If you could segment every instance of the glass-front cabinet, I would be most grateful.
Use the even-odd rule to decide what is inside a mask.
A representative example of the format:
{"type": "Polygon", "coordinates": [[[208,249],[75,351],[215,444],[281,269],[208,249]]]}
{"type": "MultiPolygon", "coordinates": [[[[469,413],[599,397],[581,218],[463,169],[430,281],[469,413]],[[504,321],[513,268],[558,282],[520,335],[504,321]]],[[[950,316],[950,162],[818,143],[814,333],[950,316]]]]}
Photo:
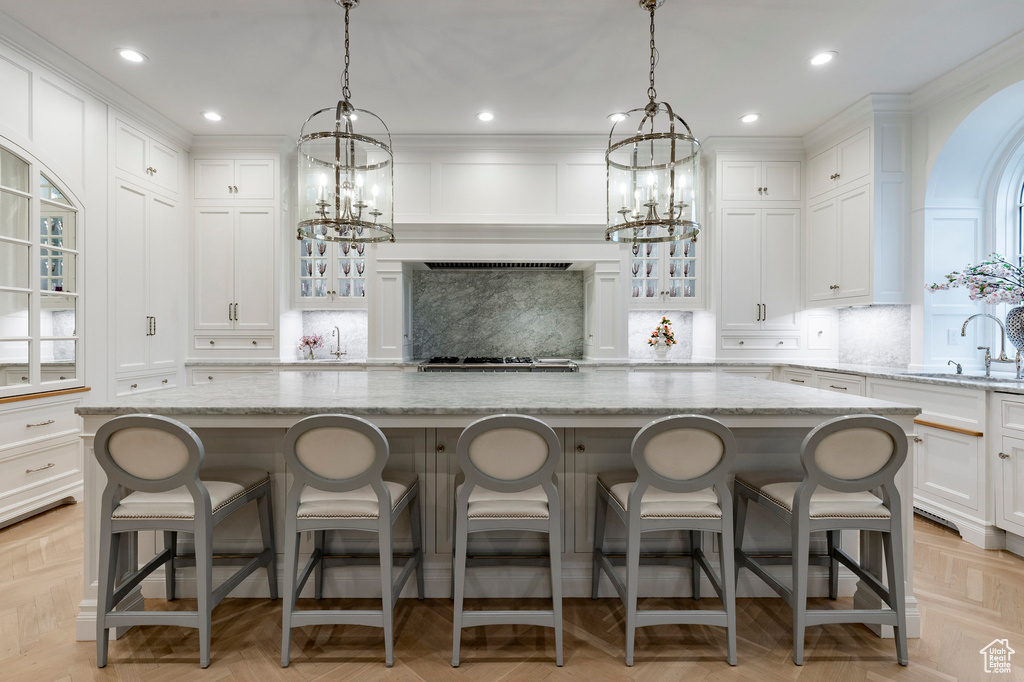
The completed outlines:
{"type": "Polygon", "coordinates": [[[329,242],[316,239],[297,240],[297,290],[294,295],[297,306],[308,309],[325,308],[366,308],[367,268],[372,246],[365,243],[329,242]]]}
{"type": "Polygon", "coordinates": [[[684,309],[702,307],[704,297],[702,272],[703,266],[702,252],[703,243],[689,240],[678,242],[630,244],[628,253],[630,292],[630,308],[684,309]]]}
{"type": "Polygon", "coordinates": [[[0,397],[81,385],[77,361],[81,353],[78,334],[79,320],[79,210],[53,180],[26,154],[4,146],[6,142],[0,137],[0,397]]]}

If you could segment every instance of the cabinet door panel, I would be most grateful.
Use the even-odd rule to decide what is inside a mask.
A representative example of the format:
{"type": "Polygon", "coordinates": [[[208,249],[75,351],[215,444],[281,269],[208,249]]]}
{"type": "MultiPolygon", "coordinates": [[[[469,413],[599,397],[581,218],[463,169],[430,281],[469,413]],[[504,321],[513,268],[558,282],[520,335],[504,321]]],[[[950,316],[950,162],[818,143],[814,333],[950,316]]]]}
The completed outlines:
{"type": "Polygon", "coordinates": [[[160,198],[151,198],[149,204],[149,232],[148,247],[149,301],[147,314],[154,317],[155,335],[149,337],[149,361],[152,368],[174,368],[177,364],[179,343],[181,339],[181,294],[187,287],[186,277],[187,269],[184,257],[184,239],[177,225],[177,210],[174,205],[160,198]]]}
{"type": "Polygon", "coordinates": [[[836,148],[833,147],[811,158],[808,162],[808,196],[812,198],[825,193],[837,186],[836,180],[831,177],[836,173],[837,163],[836,148]]]}
{"type": "Polygon", "coordinates": [[[866,129],[839,144],[837,148],[838,170],[839,175],[838,182],[840,187],[845,186],[868,176],[871,170],[871,154],[869,130],[866,129]]]}
{"type": "Polygon", "coordinates": [[[150,175],[153,182],[176,193],[179,191],[179,156],[177,151],[155,140],[150,139],[150,165],[155,171],[150,175]]]}
{"type": "Polygon", "coordinates": [[[870,295],[870,289],[872,260],[871,243],[869,187],[865,186],[839,196],[837,210],[838,220],[838,241],[839,297],[846,298],[870,295]]]}
{"type": "Polygon", "coordinates": [[[979,508],[980,488],[979,472],[980,439],[974,436],[918,425],[914,428],[922,441],[918,454],[917,488],[920,492],[955,504],[963,509],[976,512],[979,508]]]}
{"type": "Polygon", "coordinates": [[[834,289],[830,288],[838,284],[839,278],[836,271],[837,225],[837,204],[834,199],[811,207],[808,220],[807,261],[807,282],[808,300],[813,301],[831,300],[834,296],[834,289]]]}
{"type": "Polygon", "coordinates": [[[763,185],[765,189],[762,199],[773,201],[799,201],[801,196],[801,184],[800,163],[796,161],[771,161],[763,163],[763,185]]]}
{"type": "Polygon", "coordinates": [[[195,327],[199,329],[233,329],[233,323],[228,306],[234,302],[233,281],[233,234],[234,210],[225,208],[202,208],[196,210],[195,219],[194,266],[195,270],[194,293],[195,327]]]}
{"type": "Polygon", "coordinates": [[[1000,508],[997,509],[997,526],[1006,530],[1024,536],[1024,439],[1003,436],[1000,453],[1010,456],[1006,458],[1000,458],[1002,486],[1002,498],[1000,508]]]}
{"type": "Polygon", "coordinates": [[[721,288],[722,312],[722,329],[731,331],[760,329],[761,281],[761,211],[757,209],[723,209],[721,224],[722,259],[721,288]]]}
{"type": "Polygon", "coordinates": [[[146,292],[147,266],[146,222],[147,198],[145,193],[127,184],[117,183],[114,199],[114,294],[113,298],[115,367],[117,372],[145,369],[147,362],[148,329],[146,292]]]}
{"type": "Polygon", "coordinates": [[[275,196],[275,164],[273,160],[265,159],[257,160],[236,160],[235,165],[235,184],[237,191],[234,198],[243,199],[250,199],[273,200],[275,196]]]}
{"type": "Polygon", "coordinates": [[[739,201],[750,200],[755,201],[761,198],[758,189],[762,187],[761,168],[761,163],[754,161],[723,161],[721,166],[722,170],[722,201],[739,201]]]}
{"type": "Polygon", "coordinates": [[[800,243],[800,212],[796,209],[764,209],[762,218],[763,252],[761,267],[761,297],[763,317],[761,328],[768,330],[789,330],[798,328],[798,312],[800,308],[800,270],[799,265],[800,243]]]}
{"type": "Polygon", "coordinates": [[[276,275],[274,245],[274,213],[272,208],[237,209],[234,239],[234,303],[238,304],[236,328],[248,330],[274,330],[274,311],[276,275]]]}
{"type": "Polygon", "coordinates": [[[221,199],[233,197],[230,188],[234,182],[234,161],[227,159],[197,159],[194,163],[194,198],[199,199],[221,199]]]}
{"type": "Polygon", "coordinates": [[[115,136],[115,164],[119,169],[139,177],[148,178],[146,171],[147,165],[147,147],[148,137],[134,128],[117,120],[115,136]]]}

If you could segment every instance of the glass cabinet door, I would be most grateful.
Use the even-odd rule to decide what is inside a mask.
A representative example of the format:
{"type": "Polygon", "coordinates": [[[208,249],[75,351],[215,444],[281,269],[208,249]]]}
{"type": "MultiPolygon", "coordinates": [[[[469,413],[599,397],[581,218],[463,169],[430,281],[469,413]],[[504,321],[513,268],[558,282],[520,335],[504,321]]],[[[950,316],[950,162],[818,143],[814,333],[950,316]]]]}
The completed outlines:
{"type": "Polygon", "coordinates": [[[298,240],[298,304],[304,308],[360,307],[365,304],[366,287],[367,247],[365,243],[353,244],[349,242],[327,242],[314,239],[298,240]]]}
{"type": "Polygon", "coordinates": [[[680,242],[648,243],[630,245],[629,264],[630,292],[631,308],[657,308],[669,303],[674,307],[685,308],[699,307],[702,295],[699,278],[700,250],[702,244],[688,240],[680,242]]]}

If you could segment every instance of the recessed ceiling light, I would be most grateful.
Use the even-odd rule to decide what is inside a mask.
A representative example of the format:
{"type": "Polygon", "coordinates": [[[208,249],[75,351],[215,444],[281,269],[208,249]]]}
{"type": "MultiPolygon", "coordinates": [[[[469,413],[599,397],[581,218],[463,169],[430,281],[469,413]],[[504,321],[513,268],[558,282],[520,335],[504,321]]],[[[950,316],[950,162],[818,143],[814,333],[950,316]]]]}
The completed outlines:
{"type": "Polygon", "coordinates": [[[127,61],[135,63],[141,63],[147,61],[148,58],[142,53],[130,48],[120,48],[115,52],[120,56],[127,61]]]}
{"type": "Polygon", "coordinates": [[[759,113],[748,113],[740,118],[740,121],[747,124],[755,122],[759,120],[761,116],[759,113]]]}
{"type": "Polygon", "coordinates": [[[820,66],[831,62],[838,54],[834,51],[827,51],[815,55],[809,60],[812,66],[820,66]]]}
{"type": "Polygon", "coordinates": [[[626,120],[627,116],[624,112],[617,112],[609,115],[607,118],[614,123],[620,122],[626,120]]]}
{"type": "Polygon", "coordinates": [[[485,111],[477,114],[477,119],[483,122],[488,122],[494,120],[494,114],[490,112],[485,111]]]}
{"type": "Polygon", "coordinates": [[[202,114],[204,118],[210,121],[217,122],[221,121],[224,118],[219,113],[212,111],[203,111],[202,114]]]}

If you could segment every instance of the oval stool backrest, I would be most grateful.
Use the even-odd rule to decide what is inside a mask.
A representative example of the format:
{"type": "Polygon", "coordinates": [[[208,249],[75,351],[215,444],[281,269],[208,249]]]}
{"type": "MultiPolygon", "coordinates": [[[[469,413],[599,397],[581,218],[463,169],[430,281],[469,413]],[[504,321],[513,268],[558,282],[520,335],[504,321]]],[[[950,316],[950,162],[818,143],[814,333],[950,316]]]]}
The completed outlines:
{"type": "Polygon", "coordinates": [[[196,434],[181,422],[157,415],[125,415],[108,421],[98,429],[94,441],[94,452],[109,480],[130,489],[148,492],[161,492],[173,489],[197,480],[204,455],[202,443],[196,434]]]}
{"type": "Polygon", "coordinates": [[[662,490],[679,493],[701,490],[717,483],[723,484],[733,468],[736,454],[735,437],[727,427],[715,419],[697,415],[680,415],[658,419],[643,427],[634,438],[631,450],[632,459],[638,474],[638,484],[648,484],[662,490]]]}
{"type": "Polygon", "coordinates": [[[351,491],[380,480],[389,455],[389,447],[385,436],[375,425],[363,419],[348,415],[315,415],[301,420],[287,431],[284,441],[285,462],[297,482],[322,490],[337,492],[351,491]]]}
{"type": "Polygon", "coordinates": [[[470,424],[461,434],[457,446],[458,463],[468,482],[498,492],[519,492],[539,485],[545,480],[550,481],[559,459],[560,449],[557,435],[547,424],[533,417],[507,414],[485,417],[470,424]]]}
{"type": "Polygon", "coordinates": [[[807,478],[824,487],[841,492],[859,492],[871,490],[887,482],[892,484],[896,473],[905,461],[908,450],[907,436],[896,423],[879,415],[840,417],[821,424],[809,433],[802,444],[801,459],[807,478]]]}

